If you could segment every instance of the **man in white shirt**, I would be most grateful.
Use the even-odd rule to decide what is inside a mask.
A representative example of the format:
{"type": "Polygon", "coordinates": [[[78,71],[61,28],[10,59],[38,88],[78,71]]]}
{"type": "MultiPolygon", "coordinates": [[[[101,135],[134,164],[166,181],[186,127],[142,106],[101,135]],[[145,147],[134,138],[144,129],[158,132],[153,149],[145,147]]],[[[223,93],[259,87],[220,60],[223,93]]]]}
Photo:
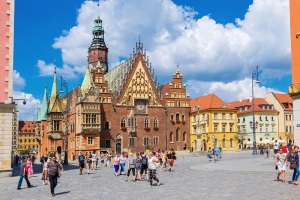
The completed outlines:
{"type": "Polygon", "coordinates": [[[277,154],[280,146],[278,142],[276,141],[278,140],[275,140],[274,147],[274,154],[277,154]]]}

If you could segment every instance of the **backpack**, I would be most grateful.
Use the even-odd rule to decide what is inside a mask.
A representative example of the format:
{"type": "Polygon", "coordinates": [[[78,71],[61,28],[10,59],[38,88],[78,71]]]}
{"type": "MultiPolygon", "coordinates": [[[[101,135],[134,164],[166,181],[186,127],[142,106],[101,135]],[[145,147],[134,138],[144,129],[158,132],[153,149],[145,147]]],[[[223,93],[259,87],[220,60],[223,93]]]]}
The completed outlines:
{"type": "Polygon", "coordinates": [[[146,156],[142,156],[142,157],[141,161],[143,165],[147,165],[147,160],[146,156]]]}

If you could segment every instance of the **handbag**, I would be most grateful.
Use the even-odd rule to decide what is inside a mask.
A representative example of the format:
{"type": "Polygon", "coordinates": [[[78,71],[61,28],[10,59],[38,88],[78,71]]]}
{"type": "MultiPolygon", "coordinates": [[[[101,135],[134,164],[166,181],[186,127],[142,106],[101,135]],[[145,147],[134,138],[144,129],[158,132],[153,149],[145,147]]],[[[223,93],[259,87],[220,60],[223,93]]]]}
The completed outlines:
{"type": "Polygon", "coordinates": [[[292,164],[291,162],[290,167],[291,171],[292,170],[296,169],[296,164],[292,164]]]}

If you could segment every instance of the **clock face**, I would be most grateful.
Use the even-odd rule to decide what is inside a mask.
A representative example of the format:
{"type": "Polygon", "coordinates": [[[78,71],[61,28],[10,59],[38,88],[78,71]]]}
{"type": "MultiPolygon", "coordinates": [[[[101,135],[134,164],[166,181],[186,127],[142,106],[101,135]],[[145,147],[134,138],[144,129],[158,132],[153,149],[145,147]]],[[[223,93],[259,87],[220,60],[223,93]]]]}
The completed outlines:
{"type": "Polygon", "coordinates": [[[139,110],[143,110],[145,106],[143,102],[138,102],[136,106],[137,109],[139,110]]]}

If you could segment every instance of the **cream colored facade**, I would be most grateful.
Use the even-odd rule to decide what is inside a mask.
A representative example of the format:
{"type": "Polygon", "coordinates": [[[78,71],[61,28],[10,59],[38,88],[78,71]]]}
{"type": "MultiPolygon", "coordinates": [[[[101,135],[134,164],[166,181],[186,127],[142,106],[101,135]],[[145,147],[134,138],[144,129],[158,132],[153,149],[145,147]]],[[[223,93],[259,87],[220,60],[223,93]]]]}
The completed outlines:
{"type": "Polygon", "coordinates": [[[269,104],[273,104],[275,109],[279,112],[277,118],[277,134],[278,139],[280,137],[283,139],[287,139],[286,142],[289,139],[293,138],[294,132],[294,125],[293,121],[294,119],[292,107],[289,107],[292,109],[286,109],[283,105],[282,103],[287,103],[285,102],[280,102],[280,100],[276,98],[275,94],[271,92],[267,94],[267,99],[266,99],[269,104]]]}
{"type": "Polygon", "coordinates": [[[18,123],[19,125],[18,120],[18,112],[16,108],[18,107],[15,107],[14,109],[12,121],[12,155],[14,156],[18,154],[18,123]]]}

